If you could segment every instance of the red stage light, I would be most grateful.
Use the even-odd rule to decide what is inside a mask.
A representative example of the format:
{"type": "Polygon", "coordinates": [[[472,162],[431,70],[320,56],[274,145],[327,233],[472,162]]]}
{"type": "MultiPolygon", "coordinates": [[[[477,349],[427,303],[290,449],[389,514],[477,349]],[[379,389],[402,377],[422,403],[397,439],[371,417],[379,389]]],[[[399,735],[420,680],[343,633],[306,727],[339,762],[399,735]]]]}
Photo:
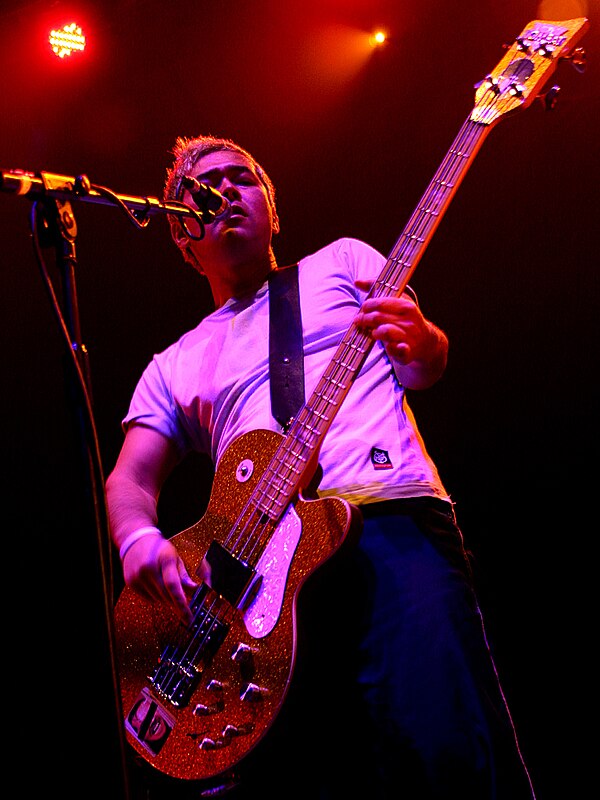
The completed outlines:
{"type": "Polygon", "coordinates": [[[53,52],[60,58],[70,57],[75,52],[81,52],[85,49],[86,43],[86,39],[80,26],[74,23],[66,24],[60,29],[51,31],[48,40],[53,52]]]}

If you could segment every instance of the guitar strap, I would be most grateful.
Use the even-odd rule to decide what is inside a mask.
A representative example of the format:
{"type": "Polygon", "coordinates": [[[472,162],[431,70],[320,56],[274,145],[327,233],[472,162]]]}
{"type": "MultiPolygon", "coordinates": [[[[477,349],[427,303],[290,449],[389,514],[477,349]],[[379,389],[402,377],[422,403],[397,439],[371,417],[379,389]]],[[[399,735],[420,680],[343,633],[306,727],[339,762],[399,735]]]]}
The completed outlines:
{"type": "Polygon", "coordinates": [[[298,284],[298,263],[288,267],[276,269],[269,274],[269,360],[271,405],[273,415],[286,433],[293,418],[305,402],[302,324],[298,284]]]}

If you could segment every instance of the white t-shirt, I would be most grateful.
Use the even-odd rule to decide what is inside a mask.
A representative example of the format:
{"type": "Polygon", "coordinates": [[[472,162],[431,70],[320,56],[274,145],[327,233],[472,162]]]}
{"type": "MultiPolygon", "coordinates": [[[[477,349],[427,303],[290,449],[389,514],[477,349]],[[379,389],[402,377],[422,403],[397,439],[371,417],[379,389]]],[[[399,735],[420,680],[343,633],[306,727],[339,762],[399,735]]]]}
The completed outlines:
{"type": "MultiPolygon", "coordinates": [[[[139,381],[123,424],[125,429],[133,423],[149,426],[173,440],[181,456],[191,450],[208,453],[216,464],[232,440],[253,429],[282,430],[271,414],[269,378],[269,311],[267,282],[255,294],[241,299],[231,299],[151,361],[139,381]]],[[[448,495],[427,452],[401,386],[380,343],[376,341],[323,440],[319,460],[323,473],[318,496],[337,495],[357,504],[397,498],[427,495],[448,499],[448,495]]],[[[352,238],[341,238],[299,262],[299,284],[304,342],[305,393],[307,400],[325,371],[344,333],[349,327],[366,295],[354,286],[355,279],[375,280],[383,268],[386,259],[369,245],[352,238]]]]}

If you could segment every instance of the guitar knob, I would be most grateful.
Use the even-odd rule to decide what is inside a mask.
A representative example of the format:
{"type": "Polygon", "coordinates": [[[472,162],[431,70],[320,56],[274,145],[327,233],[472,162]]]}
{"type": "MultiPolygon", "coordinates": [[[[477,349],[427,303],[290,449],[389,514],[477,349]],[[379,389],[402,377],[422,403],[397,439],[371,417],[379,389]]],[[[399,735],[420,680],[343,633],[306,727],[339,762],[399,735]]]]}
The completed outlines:
{"type": "Polygon", "coordinates": [[[218,713],[224,710],[225,705],[223,699],[219,699],[216,703],[209,705],[198,703],[194,708],[192,713],[196,716],[205,716],[218,713]]]}
{"type": "Polygon", "coordinates": [[[224,742],[221,740],[214,740],[206,736],[199,744],[199,749],[206,750],[213,750],[222,748],[224,746],[224,742]]]}
{"type": "Polygon", "coordinates": [[[223,682],[213,679],[208,683],[206,688],[210,691],[215,691],[219,692],[223,690],[224,686],[223,682]]]}
{"type": "Polygon", "coordinates": [[[233,651],[231,657],[233,661],[239,664],[246,664],[250,662],[256,649],[245,643],[239,642],[233,651]]]}
{"type": "Polygon", "coordinates": [[[252,724],[248,724],[240,726],[236,726],[232,724],[227,724],[222,732],[223,739],[233,738],[233,737],[246,735],[251,732],[253,728],[252,724]]]}
{"type": "Polygon", "coordinates": [[[252,683],[248,683],[245,687],[240,695],[240,699],[244,701],[256,702],[262,700],[263,697],[269,694],[269,690],[265,687],[262,687],[252,683]]]}

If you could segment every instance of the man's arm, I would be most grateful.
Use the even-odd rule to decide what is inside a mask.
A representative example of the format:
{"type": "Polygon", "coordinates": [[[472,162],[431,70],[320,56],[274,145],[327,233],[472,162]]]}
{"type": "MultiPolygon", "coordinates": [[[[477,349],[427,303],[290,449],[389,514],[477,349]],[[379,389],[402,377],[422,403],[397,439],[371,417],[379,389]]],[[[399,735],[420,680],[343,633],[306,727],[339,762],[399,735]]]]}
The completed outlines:
{"type": "Polygon", "coordinates": [[[176,450],[166,437],[154,430],[143,426],[135,425],[128,430],[115,466],[106,481],[106,493],[112,538],[121,555],[124,578],[127,585],[152,602],[161,602],[170,606],[189,619],[189,609],[185,591],[196,586],[189,576],[174,546],[162,536],[158,528],[157,505],[159,494],[166,479],[178,462],[176,450]]]}

